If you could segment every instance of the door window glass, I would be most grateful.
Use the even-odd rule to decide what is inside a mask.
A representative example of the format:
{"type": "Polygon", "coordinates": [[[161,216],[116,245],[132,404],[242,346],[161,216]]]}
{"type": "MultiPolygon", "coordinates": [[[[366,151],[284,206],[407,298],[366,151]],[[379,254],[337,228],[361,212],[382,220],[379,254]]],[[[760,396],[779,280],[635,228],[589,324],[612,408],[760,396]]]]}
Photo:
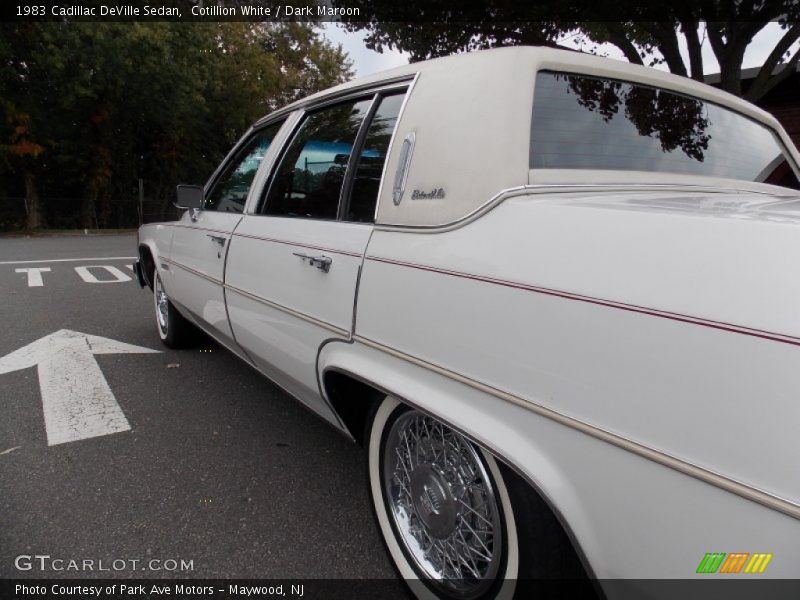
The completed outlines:
{"type": "Polygon", "coordinates": [[[263,212],[269,215],[322,219],[336,219],[342,187],[351,153],[361,124],[371,104],[371,99],[337,105],[308,114],[284,154],[276,171],[265,200],[263,212]]]}
{"type": "Polygon", "coordinates": [[[405,94],[404,92],[383,97],[370,123],[357,163],[348,204],[343,217],[345,221],[362,222],[373,222],[381,178],[388,148],[405,94]]]}
{"type": "Polygon", "coordinates": [[[242,213],[249,190],[258,168],[263,158],[283,122],[270,125],[256,132],[227,164],[211,188],[204,201],[203,209],[224,212],[242,213]]]}

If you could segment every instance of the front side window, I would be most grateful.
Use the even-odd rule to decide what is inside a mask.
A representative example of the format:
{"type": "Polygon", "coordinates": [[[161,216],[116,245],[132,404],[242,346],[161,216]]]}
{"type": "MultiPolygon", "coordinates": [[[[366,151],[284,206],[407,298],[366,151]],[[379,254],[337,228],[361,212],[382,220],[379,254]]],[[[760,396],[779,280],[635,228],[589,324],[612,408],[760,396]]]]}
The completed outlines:
{"type": "Polygon", "coordinates": [[[615,80],[563,73],[543,71],[537,74],[532,123],[530,158],[530,168],[630,170],[700,175],[767,183],[800,189],[800,184],[784,148],[772,129],[731,109],[666,90],[615,80]]]}
{"type": "Polygon", "coordinates": [[[306,116],[288,146],[275,173],[264,202],[262,212],[269,215],[336,220],[346,171],[359,129],[370,107],[371,98],[321,109],[306,116]]]}
{"type": "Polygon", "coordinates": [[[224,212],[242,213],[252,181],[263,158],[281,126],[283,122],[270,125],[254,133],[251,137],[234,156],[224,168],[214,183],[204,202],[204,210],[224,212]]]}

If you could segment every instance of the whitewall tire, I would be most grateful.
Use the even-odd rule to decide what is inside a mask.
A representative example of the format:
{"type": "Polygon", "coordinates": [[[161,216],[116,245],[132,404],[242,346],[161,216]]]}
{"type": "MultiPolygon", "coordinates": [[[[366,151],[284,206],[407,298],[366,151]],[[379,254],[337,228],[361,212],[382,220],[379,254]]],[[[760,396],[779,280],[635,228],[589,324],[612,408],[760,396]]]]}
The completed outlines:
{"type": "Polygon", "coordinates": [[[513,509],[503,476],[494,457],[436,419],[413,409],[388,396],[380,404],[369,427],[368,458],[370,489],[377,521],[391,557],[400,574],[418,598],[457,598],[463,600],[483,598],[512,598],[519,573],[519,543],[513,509]]]}
{"type": "Polygon", "coordinates": [[[161,340],[167,347],[176,349],[187,347],[196,341],[197,329],[179,313],[170,300],[163,286],[160,275],[156,270],[154,274],[153,292],[156,326],[161,340]]]}

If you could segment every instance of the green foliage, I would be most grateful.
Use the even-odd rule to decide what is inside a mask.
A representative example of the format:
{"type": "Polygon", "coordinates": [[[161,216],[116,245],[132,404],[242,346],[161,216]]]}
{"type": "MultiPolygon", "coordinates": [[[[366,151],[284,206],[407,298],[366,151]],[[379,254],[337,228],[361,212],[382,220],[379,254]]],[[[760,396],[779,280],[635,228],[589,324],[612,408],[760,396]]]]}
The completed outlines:
{"type": "Polygon", "coordinates": [[[148,194],[158,196],[168,206],[177,183],[204,181],[236,140],[258,118],[296,98],[343,81],[351,76],[350,64],[343,52],[322,39],[312,25],[297,23],[94,23],[53,22],[0,25],[0,195],[19,195],[24,184],[26,197],[80,197],[85,199],[80,226],[92,226],[94,219],[106,225],[122,203],[136,201],[132,192],[138,178],[146,179],[148,194]]]}
{"type": "Polygon", "coordinates": [[[333,0],[334,5],[358,8],[361,15],[345,26],[351,31],[366,30],[366,45],[378,51],[394,48],[410,53],[412,61],[472,50],[515,45],[558,45],[596,52],[600,44],[609,43],[619,48],[629,61],[639,64],[666,64],[672,73],[703,80],[704,68],[701,47],[704,40],[712,48],[721,70],[721,88],[756,102],[793,71],[800,59],[800,52],[790,50],[800,37],[800,3],[796,0],[702,0],[698,2],[656,3],[637,0],[527,0],[486,0],[480,3],[445,0],[407,0],[400,4],[393,0],[333,0]],[[785,31],[765,62],[759,75],[745,90],[742,86],[741,72],[744,53],[757,34],[770,22],[778,22],[785,31]],[[680,53],[682,40],[688,50],[688,61],[680,53]],[[779,74],[774,74],[776,67],[786,66],[779,74]]]}

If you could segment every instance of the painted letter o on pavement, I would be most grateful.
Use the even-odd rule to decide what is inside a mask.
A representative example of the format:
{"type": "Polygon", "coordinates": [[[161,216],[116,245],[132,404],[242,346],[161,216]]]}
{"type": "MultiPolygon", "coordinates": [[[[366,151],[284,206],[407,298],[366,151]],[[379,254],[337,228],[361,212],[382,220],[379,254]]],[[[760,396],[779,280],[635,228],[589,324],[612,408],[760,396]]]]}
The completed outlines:
{"type": "Polygon", "coordinates": [[[131,277],[126,274],[114,266],[104,265],[90,265],[84,266],[75,267],[75,270],[85,283],[111,283],[131,281],[131,277]],[[104,269],[116,279],[108,280],[99,280],[88,269],[104,269]]]}

